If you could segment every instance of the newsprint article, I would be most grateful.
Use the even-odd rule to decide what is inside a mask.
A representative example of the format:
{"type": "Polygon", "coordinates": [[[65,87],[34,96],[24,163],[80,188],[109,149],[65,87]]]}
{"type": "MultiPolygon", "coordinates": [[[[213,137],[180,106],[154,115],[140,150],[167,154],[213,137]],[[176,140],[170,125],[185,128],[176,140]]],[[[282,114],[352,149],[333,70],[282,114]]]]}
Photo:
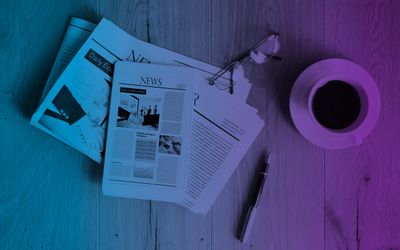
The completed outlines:
{"type": "Polygon", "coordinates": [[[186,169],[188,159],[192,117],[194,90],[198,76],[194,70],[187,68],[172,66],[163,66],[152,64],[143,64],[127,62],[118,62],[115,66],[106,146],[105,165],[105,171],[103,181],[103,191],[108,194],[121,196],[177,202],[182,195],[186,169]]]}

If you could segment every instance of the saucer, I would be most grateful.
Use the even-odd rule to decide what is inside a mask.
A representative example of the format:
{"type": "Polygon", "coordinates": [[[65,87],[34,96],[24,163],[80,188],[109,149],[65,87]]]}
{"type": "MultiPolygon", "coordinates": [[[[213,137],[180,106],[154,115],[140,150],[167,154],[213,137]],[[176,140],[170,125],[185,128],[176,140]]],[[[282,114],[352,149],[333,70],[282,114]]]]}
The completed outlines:
{"type": "Polygon", "coordinates": [[[294,123],[298,131],[308,140],[312,143],[323,148],[332,149],[339,149],[361,144],[362,140],[371,132],[375,125],[379,116],[380,108],[380,96],[375,81],[367,71],[360,66],[347,60],[341,59],[326,59],[313,64],[302,72],[293,85],[290,98],[290,112],[294,123]],[[362,108],[359,117],[349,128],[341,130],[333,130],[325,127],[318,123],[312,113],[310,106],[310,94],[315,87],[332,80],[339,80],[347,82],[356,88],[358,93],[362,92],[363,101],[362,108]]]}

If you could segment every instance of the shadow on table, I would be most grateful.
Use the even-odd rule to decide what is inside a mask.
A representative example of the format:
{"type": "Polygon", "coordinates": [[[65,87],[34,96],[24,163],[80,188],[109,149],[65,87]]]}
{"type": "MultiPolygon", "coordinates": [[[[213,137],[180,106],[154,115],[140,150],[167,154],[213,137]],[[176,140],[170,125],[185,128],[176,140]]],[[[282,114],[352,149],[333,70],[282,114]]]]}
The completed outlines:
{"type": "Polygon", "coordinates": [[[100,164],[88,158],[85,161],[84,167],[88,169],[88,177],[89,181],[97,183],[101,183],[102,182],[103,170],[104,172],[103,164],[100,164]]]}
{"type": "MultiPolygon", "coordinates": [[[[253,87],[266,89],[267,94],[266,98],[269,98],[268,103],[269,106],[268,111],[274,108],[273,112],[279,111],[287,122],[294,128],[294,125],[291,118],[289,104],[291,89],[298,76],[309,66],[314,63],[325,58],[325,49],[322,41],[312,41],[313,37],[308,38],[311,40],[303,39],[300,40],[289,33],[280,34],[281,49],[279,53],[283,60],[276,62],[271,62],[264,65],[255,65],[251,71],[250,79],[253,84],[253,87]]],[[[260,109],[264,107],[256,107],[260,109]]]]}

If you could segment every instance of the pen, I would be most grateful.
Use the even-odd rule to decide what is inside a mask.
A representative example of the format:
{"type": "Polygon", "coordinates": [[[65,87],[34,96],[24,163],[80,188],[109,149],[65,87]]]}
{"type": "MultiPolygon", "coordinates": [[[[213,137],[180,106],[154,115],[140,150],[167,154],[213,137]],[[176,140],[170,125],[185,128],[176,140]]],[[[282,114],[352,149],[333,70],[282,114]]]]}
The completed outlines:
{"type": "Polygon", "coordinates": [[[266,160],[265,165],[264,171],[260,172],[261,178],[261,180],[258,189],[257,195],[254,200],[249,207],[247,211],[246,217],[241,231],[240,238],[240,242],[242,243],[246,243],[251,232],[252,228],[255,218],[258,205],[261,196],[263,191],[265,181],[266,181],[270,163],[270,156],[271,154],[269,153],[266,160]]]}

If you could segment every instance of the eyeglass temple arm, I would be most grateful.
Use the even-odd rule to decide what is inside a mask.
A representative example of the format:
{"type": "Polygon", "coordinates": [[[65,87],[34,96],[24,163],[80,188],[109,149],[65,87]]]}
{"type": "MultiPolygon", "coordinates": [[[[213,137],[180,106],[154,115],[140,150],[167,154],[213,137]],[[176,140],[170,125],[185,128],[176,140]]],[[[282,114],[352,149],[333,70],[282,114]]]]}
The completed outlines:
{"type": "MultiPolygon", "coordinates": [[[[211,85],[213,85],[215,80],[216,80],[228,71],[232,69],[236,64],[240,64],[244,62],[250,58],[250,53],[246,54],[248,55],[242,57],[239,61],[235,61],[226,66],[227,67],[222,68],[218,71],[211,77],[209,78],[210,84],[211,85]]],[[[276,33],[276,32],[269,35],[258,43],[256,43],[258,44],[251,49],[250,48],[250,52],[255,49],[256,49],[262,45],[265,41],[269,39],[273,36],[279,37],[279,33],[276,33]]],[[[272,55],[268,55],[269,57],[269,59],[277,60],[281,60],[282,58],[278,56],[272,55]]]]}

